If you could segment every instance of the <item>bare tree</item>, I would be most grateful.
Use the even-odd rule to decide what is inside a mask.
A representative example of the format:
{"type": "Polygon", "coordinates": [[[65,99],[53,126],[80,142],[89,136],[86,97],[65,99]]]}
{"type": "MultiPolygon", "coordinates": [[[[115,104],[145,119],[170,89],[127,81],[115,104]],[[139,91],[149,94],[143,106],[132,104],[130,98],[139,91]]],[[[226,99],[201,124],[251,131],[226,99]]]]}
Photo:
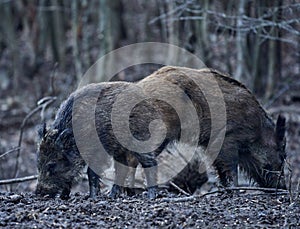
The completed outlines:
{"type": "Polygon", "coordinates": [[[9,2],[2,3],[2,8],[1,6],[0,11],[3,16],[3,20],[1,20],[1,30],[3,31],[5,39],[5,43],[7,44],[12,56],[12,72],[11,72],[13,76],[13,85],[15,89],[18,89],[20,76],[21,69],[20,68],[21,64],[20,63],[19,52],[17,42],[17,37],[15,27],[15,18],[13,14],[14,3],[11,1],[7,1],[9,2]]]}
{"type": "MultiPolygon", "coordinates": [[[[120,21],[119,17],[120,17],[119,11],[121,2],[119,1],[100,0],[99,7],[99,35],[100,40],[99,45],[100,43],[99,52],[99,57],[103,57],[106,54],[114,49],[119,41],[120,33],[120,21]]],[[[100,82],[104,80],[105,74],[105,69],[111,69],[113,65],[113,60],[109,59],[105,59],[102,65],[97,66],[96,81],[100,82]]]]}
{"type": "MultiPolygon", "coordinates": [[[[299,3],[292,3],[287,0],[283,0],[270,2],[262,1],[254,1],[242,0],[237,3],[233,1],[223,2],[219,2],[215,1],[209,4],[206,0],[198,1],[194,0],[181,1],[174,9],[169,7],[168,11],[158,17],[167,23],[175,21],[195,21],[195,26],[189,27],[195,30],[191,32],[196,35],[198,52],[200,52],[204,58],[210,55],[203,51],[207,49],[209,53],[216,55],[215,48],[219,41],[218,52],[223,52],[225,46],[227,50],[222,57],[213,58],[214,61],[208,62],[208,66],[215,65],[219,65],[227,64],[227,69],[239,80],[246,83],[248,87],[260,96],[267,100],[273,95],[282,74],[281,70],[283,54],[282,51],[283,45],[297,49],[298,38],[300,34],[299,26],[295,26],[300,22],[298,9],[299,3]]],[[[179,39],[179,45],[184,46],[181,41],[184,39],[179,39]]],[[[172,41],[175,36],[173,32],[172,41]]]]}
{"type": "Polygon", "coordinates": [[[77,0],[73,0],[71,4],[72,25],[72,46],[74,61],[76,77],[78,82],[79,82],[82,76],[82,66],[79,54],[78,35],[79,24],[78,23],[78,2],[77,0]]]}
{"type": "Polygon", "coordinates": [[[236,79],[241,80],[244,69],[244,60],[245,40],[245,33],[239,28],[242,28],[243,24],[243,17],[245,13],[245,0],[240,0],[239,2],[237,16],[237,29],[236,44],[237,58],[236,56],[237,62],[236,60],[237,64],[236,70],[234,75],[236,79]]]}

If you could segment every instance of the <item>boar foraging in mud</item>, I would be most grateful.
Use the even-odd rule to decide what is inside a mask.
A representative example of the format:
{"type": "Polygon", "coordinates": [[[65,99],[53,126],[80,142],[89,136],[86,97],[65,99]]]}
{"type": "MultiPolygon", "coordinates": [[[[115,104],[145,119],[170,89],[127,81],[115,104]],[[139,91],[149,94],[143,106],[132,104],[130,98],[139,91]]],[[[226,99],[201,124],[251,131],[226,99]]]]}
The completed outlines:
{"type": "MultiPolygon", "coordinates": [[[[247,88],[235,80],[214,70],[206,69],[198,70],[180,67],[164,67],[137,83],[115,82],[92,84],[88,85],[72,94],[61,106],[52,125],[47,130],[44,126],[40,132],[41,139],[38,150],[38,164],[39,176],[36,193],[40,194],[54,196],[60,192],[62,198],[68,198],[72,183],[83,167],[85,163],[76,145],[72,123],[72,119],[79,119],[87,113],[86,105],[90,102],[89,95],[97,95],[94,117],[98,137],[107,153],[113,156],[114,160],[120,163],[115,163],[115,180],[110,196],[115,197],[120,193],[128,172],[129,166],[134,168],[140,163],[144,169],[148,188],[148,197],[154,198],[157,184],[157,157],[168,145],[180,140],[182,130],[177,112],[169,103],[156,98],[151,98],[151,94],[175,95],[170,88],[162,87],[161,80],[179,86],[185,94],[175,94],[179,99],[179,108],[185,106],[186,98],[191,100],[197,114],[199,122],[194,128],[199,128],[200,132],[197,144],[203,148],[207,147],[210,137],[212,123],[209,105],[202,91],[189,76],[196,76],[201,80],[215,80],[221,91],[226,107],[226,114],[219,114],[226,116],[226,129],[224,142],[219,153],[212,164],[217,171],[222,186],[237,185],[237,167],[240,166],[250,178],[263,187],[271,187],[286,188],[282,175],[285,157],[285,119],[279,115],[276,126],[247,88]],[[114,105],[124,91],[129,90],[137,91],[150,92],[143,101],[139,103],[130,111],[129,120],[130,131],[134,138],[142,142],[147,141],[161,131],[159,127],[151,130],[152,120],[162,120],[166,131],[163,141],[145,153],[134,152],[122,145],[113,130],[112,115],[114,105]],[[73,111],[73,102],[82,99],[76,112],[73,111]]],[[[94,197],[99,191],[99,177],[90,167],[88,171],[90,190],[90,196],[94,197]]],[[[125,111],[130,102],[131,97],[126,97],[121,100],[119,112],[125,111]]],[[[89,132],[90,126],[82,126],[82,133],[89,132]]],[[[119,119],[116,125],[122,127],[124,120],[119,119]]],[[[189,117],[188,111],[182,110],[183,114],[189,117]]],[[[129,144],[135,145],[130,139],[126,138],[129,144]]]]}
{"type": "MultiPolygon", "coordinates": [[[[39,132],[40,142],[38,148],[38,169],[39,173],[38,182],[36,190],[37,195],[47,195],[50,197],[54,197],[59,193],[62,199],[68,199],[73,181],[78,177],[85,165],[85,163],[76,148],[75,140],[70,129],[68,127],[70,121],[62,109],[60,110],[53,125],[47,131],[45,123],[40,129],[39,132]],[[58,120],[61,124],[66,123],[66,126],[62,126],[58,125],[58,120]]],[[[98,191],[99,185],[98,176],[88,167],[88,174],[90,186],[90,196],[95,197],[98,191]]],[[[67,110],[71,108],[68,103],[64,103],[61,108],[67,108],[67,110]]]]}

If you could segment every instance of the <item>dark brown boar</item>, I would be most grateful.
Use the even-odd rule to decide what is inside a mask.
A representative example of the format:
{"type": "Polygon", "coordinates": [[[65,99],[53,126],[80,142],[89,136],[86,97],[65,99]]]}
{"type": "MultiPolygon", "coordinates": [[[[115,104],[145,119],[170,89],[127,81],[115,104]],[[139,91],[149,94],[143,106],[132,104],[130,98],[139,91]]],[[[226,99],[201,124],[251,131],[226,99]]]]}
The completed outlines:
{"type": "MultiPolygon", "coordinates": [[[[36,190],[36,194],[43,196],[48,195],[52,197],[59,193],[62,199],[67,199],[69,196],[72,184],[79,175],[84,167],[85,163],[77,149],[72,130],[72,120],[71,116],[74,97],[73,95],[60,106],[60,108],[57,113],[55,120],[47,130],[45,122],[39,131],[38,156],[38,182],[36,190]]],[[[90,196],[94,198],[99,190],[99,177],[88,167],[88,173],[90,189],[90,196]]]]}
{"type": "MultiPolygon", "coordinates": [[[[94,115],[97,134],[106,152],[112,156],[117,163],[115,163],[115,184],[112,189],[111,196],[114,197],[120,193],[122,184],[123,184],[128,172],[128,162],[134,164],[135,167],[138,161],[145,168],[155,167],[156,163],[155,159],[156,151],[162,150],[163,144],[154,152],[139,154],[128,150],[121,145],[114,135],[111,120],[111,114],[114,103],[119,94],[132,85],[138,89],[134,84],[122,82],[91,84],[71,94],[67,100],[62,104],[58,111],[55,119],[52,125],[47,129],[45,125],[40,132],[40,142],[38,146],[38,169],[39,173],[36,193],[40,195],[47,195],[54,196],[60,193],[62,198],[67,198],[74,180],[86,164],[82,157],[83,152],[79,152],[74,135],[74,120],[83,119],[80,133],[84,135],[88,135],[94,127],[87,124],[85,117],[88,112],[93,112],[94,105],[96,106],[94,115]],[[75,100],[77,101],[77,110],[73,111],[75,100]],[[95,97],[96,95],[96,104],[91,104],[95,97]],[[92,109],[86,110],[87,105],[92,109]],[[135,160],[128,160],[133,157],[135,160]]],[[[135,136],[142,140],[149,138],[150,133],[146,126],[154,119],[158,119],[158,114],[149,103],[149,101],[144,101],[132,111],[132,115],[130,119],[134,120],[131,130],[135,136]]],[[[99,190],[99,177],[89,166],[88,171],[90,190],[90,196],[95,197],[99,190]]],[[[148,194],[151,199],[155,196],[155,189],[156,183],[155,172],[151,173],[151,168],[145,171],[147,182],[149,187],[148,194]]],[[[126,100],[123,105],[126,106],[126,100]]]]}

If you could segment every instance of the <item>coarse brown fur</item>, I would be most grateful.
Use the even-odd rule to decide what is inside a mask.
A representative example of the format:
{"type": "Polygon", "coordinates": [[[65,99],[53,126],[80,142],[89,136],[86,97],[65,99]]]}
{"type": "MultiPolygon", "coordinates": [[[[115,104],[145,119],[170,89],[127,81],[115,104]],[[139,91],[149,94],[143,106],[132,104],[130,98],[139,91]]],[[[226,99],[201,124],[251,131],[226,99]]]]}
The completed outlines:
{"type": "MultiPolygon", "coordinates": [[[[221,183],[225,186],[232,182],[237,183],[237,167],[239,164],[244,171],[255,181],[261,186],[266,187],[276,187],[285,188],[285,184],[282,175],[284,160],[286,156],[284,147],[285,145],[284,130],[284,118],[280,116],[276,126],[258,102],[254,96],[244,85],[230,77],[215,70],[209,69],[202,69],[198,70],[181,67],[176,67],[168,66],[160,69],[138,83],[146,86],[151,83],[152,90],[159,90],[162,79],[178,85],[189,97],[193,102],[197,111],[199,119],[199,127],[201,131],[199,138],[199,144],[205,147],[209,140],[210,132],[210,115],[209,107],[202,92],[192,79],[191,75],[201,78],[201,81],[215,79],[222,92],[226,107],[226,132],[224,142],[221,150],[214,163],[216,169],[220,178],[221,183]],[[157,85],[154,84],[157,80],[157,85]]],[[[164,116],[168,116],[168,111],[164,112],[161,105],[164,116]]],[[[170,126],[177,126],[170,122],[170,126]]],[[[211,96],[215,93],[211,91],[211,96]]],[[[173,130],[178,131],[175,127],[173,130]]]]}

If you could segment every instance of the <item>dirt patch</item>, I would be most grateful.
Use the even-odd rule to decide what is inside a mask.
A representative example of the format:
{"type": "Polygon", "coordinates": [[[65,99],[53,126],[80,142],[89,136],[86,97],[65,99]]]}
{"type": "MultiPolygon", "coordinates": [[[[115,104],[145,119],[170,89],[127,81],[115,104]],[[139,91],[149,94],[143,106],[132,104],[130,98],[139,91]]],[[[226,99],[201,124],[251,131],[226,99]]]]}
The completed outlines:
{"type": "Polygon", "coordinates": [[[204,197],[187,197],[175,195],[165,191],[161,191],[157,200],[148,200],[142,195],[134,197],[124,197],[116,199],[110,199],[103,195],[95,199],[90,199],[87,195],[80,193],[72,194],[69,200],[39,198],[32,194],[28,193],[24,194],[4,193],[0,193],[1,206],[0,211],[0,227],[25,227],[36,228],[52,227],[63,228],[127,228],[184,228],[222,228],[226,227],[233,228],[276,228],[281,227],[285,228],[289,227],[293,228],[300,227],[300,202],[297,201],[291,204],[287,195],[276,196],[264,193],[241,193],[209,195],[204,197]]]}

